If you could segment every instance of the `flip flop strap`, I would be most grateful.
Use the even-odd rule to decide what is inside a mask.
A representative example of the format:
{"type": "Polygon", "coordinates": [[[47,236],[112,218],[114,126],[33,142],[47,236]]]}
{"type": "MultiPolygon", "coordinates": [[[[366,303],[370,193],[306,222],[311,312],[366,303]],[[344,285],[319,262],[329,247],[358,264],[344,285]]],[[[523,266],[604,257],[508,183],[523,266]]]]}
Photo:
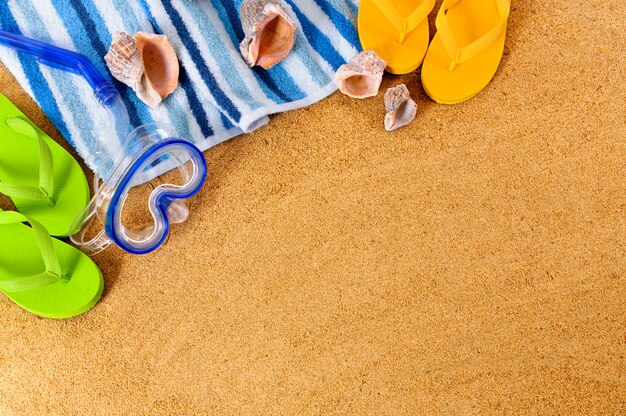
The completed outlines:
{"type": "Polygon", "coordinates": [[[403,44],[406,35],[414,30],[424,20],[428,17],[428,15],[435,5],[435,0],[423,0],[420,4],[408,17],[404,18],[390,0],[373,0],[374,3],[386,18],[400,33],[400,38],[399,42],[403,44]]]}
{"type": "Polygon", "coordinates": [[[447,11],[461,0],[444,0],[436,19],[436,26],[444,47],[448,55],[452,59],[448,70],[453,71],[458,64],[465,62],[471,59],[487,49],[505,32],[510,9],[510,0],[496,0],[498,10],[500,17],[500,21],[491,29],[473,42],[466,46],[460,47],[454,35],[447,17],[447,11]]]}
{"type": "Polygon", "coordinates": [[[0,280],[0,289],[7,292],[19,292],[31,290],[52,284],[62,279],[69,280],[69,278],[63,274],[59,260],[54,250],[52,239],[45,228],[39,223],[15,211],[2,211],[0,214],[0,226],[4,225],[28,222],[31,226],[36,238],[45,267],[45,271],[36,275],[24,276],[6,280],[0,280]]]}
{"type": "Polygon", "coordinates": [[[46,201],[49,205],[54,206],[53,193],[53,160],[51,151],[48,145],[41,135],[37,127],[33,125],[30,121],[21,117],[6,118],[7,125],[16,132],[24,136],[38,139],[39,149],[39,169],[38,173],[39,179],[38,187],[26,185],[11,184],[0,181],[0,192],[10,197],[46,201]]]}

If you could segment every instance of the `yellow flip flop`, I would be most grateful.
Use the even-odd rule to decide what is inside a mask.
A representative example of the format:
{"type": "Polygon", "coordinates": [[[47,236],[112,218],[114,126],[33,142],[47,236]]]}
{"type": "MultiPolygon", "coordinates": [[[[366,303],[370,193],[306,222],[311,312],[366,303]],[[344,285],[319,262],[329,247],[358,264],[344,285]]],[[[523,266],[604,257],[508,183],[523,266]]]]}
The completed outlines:
{"type": "Polygon", "coordinates": [[[507,22],[510,10],[510,0],[444,0],[436,19],[437,31],[426,54],[421,72],[423,86],[427,94],[438,103],[453,104],[467,100],[480,92],[492,79],[498,67],[503,53],[507,22]]]}
{"type": "Polygon", "coordinates": [[[374,50],[380,58],[387,62],[387,71],[396,74],[404,74],[414,71],[421,64],[428,47],[429,36],[428,15],[435,5],[435,0],[373,0],[361,0],[358,15],[358,30],[362,48],[366,50],[374,50]]]}

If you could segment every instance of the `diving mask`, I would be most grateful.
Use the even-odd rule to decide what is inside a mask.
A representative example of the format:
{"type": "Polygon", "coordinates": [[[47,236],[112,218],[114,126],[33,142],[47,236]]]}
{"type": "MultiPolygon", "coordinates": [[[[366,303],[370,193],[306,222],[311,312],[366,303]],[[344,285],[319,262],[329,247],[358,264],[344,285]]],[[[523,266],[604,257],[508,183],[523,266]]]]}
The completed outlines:
{"type": "MultiPolygon", "coordinates": [[[[102,250],[112,243],[131,253],[142,254],[155,250],[167,239],[170,223],[183,223],[189,214],[184,200],[196,194],[203,185],[206,175],[206,162],[200,150],[188,141],[170,136],[166,130],[154,124],[143,125],[131,131],[127,110],[117,90],[102,76],[85,56],[19,35],[0,30],[0,44],[34,56],[41,63],[51,67],[83,76],[92,88],[97,99],[107,109],[111,123],[119,141],[115,154],[108,154],[109,158],[116,161],[103,172],[96,172],[94,183],[94,197],[72,226],[72,230],[82,230],[71,237],[72,241],[90,254],[94,254],[102,250]],[[151,223],[141,227],[132,227],[124,222],[124,208],[131,192],[157,173],[165,173],[175,167],[181,179],[178,183],[161,183],[152,190],[148,197],[148,210],[151,223]],[[101,229],[92,237],[87,234],[94,226],[101,229]]],[[[111,148],[99,151],[111,153],[111,148]]]]}

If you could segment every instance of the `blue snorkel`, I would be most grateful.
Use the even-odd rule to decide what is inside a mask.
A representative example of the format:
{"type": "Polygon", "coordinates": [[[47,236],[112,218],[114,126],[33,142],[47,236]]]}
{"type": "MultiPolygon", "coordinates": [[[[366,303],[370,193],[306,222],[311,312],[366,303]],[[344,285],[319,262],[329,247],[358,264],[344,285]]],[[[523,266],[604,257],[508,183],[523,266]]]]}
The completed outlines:
{"type": "Polygon", "coordinates": [[[128,112],[117,89],[101,75],[92,63],[83,55],[29,38],[6,31],[0,29],[0,45],[6,46],[18,52],[30,54],[40,63],[56,69],[82,76],[88,83],[94,92],[95,97],[106,108],[109,113],[111,121],[115,124],[115,130],[122,143],[125,139],[130,130],[128,112]]]}
{"type": "Polygon", "coordinates": [[[0,30],[0,45],[6,46],[19,52],[27,53],[33,55],[39,63],[68,72],[83,76],[90,85],[99,101],[105,105],[109,105],[115,97],[120,95],[113,85],[106,80],[86,57],[77,53],[50,45],[42,42],[6,31],[0,30]]]}
{"type": "Polygon", "coordinates": [[[99,102],[106,108],[123,151],[116,158],[116,165],[109,176],[102,180],[96,171],[94,186],[95,196],[73,224],[72,230],[81,230],[71,237],[72,241],[90,254],[95,254],[113,242],[126,251],[135,254],[144,254],[155,250],[166,240],[170,223],[181,223],[188,217],[188,210],[183,200],[196,194],[203,185],[206,175],[206,162],[200,150],[188,141],[169,136],[165,130],[154,124],[140,126],[131,131],[127,109],[117,89],[101,75],[91,62],[83,55],[0,29],[0,44],[22,53],[30,54],[40,63],[50,67],[82,76],[89,84],[99,102]],[[142,173],[160,163],[167,163],[170,168],[177,167],[185,181],[183,185],[162,184],[150,193],[148,205],[154,224],[138,231],[127,229],[121,222],[122,210],[130,189],[142,183],[142,173]],[[101,222],[102,229],[95,237],[88,239],[86,234],[92,222],[97,219],[101,222]]]}

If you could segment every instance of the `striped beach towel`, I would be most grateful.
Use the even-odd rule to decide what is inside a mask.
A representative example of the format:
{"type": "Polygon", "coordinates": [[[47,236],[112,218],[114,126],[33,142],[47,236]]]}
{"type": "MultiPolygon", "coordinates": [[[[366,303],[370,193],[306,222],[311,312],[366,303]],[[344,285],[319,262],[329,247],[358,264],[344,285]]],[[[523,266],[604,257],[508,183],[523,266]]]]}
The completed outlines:
{"type": "MultiPolygon", "coordinates": [[[[244,36],[239,17],[240,0],[0,0],[0,28],[30,37],[81,53],[90,59],[99,71],[115,84],[127,105],[132,127],[157,121],[171,130],[172,134],[191,141],[203,151],[238,134],[252,131],[268,122],[268,115],[309,105],[326,97],[336,90],[332,77],[338,67],[352,58],[360,48],[356,28],[358,0],[284,0],[291,9],[299,24],[296,43],[293,51],[284,61],[268,70],[256,67],[249,69],[239,51],[239,43],[244,36]],[[139,100],[131,89],[111,78],[103,58],[111,42],[113,34],[118,31],[133,33],[141,31],[167,35],[177,52],[181,64],[180,87],[156,109],[151,109],[139,100]]],[[[72,74],[39,65],[31,56],[19,54],[0,46],[0,58],[27,92],[40,106],[63,135],[94,172],[104,175],[112,163],[107,152],[96,155],[99,146],[118,139],[112,137],[106,113],[84,80],[72,74]]]]}

